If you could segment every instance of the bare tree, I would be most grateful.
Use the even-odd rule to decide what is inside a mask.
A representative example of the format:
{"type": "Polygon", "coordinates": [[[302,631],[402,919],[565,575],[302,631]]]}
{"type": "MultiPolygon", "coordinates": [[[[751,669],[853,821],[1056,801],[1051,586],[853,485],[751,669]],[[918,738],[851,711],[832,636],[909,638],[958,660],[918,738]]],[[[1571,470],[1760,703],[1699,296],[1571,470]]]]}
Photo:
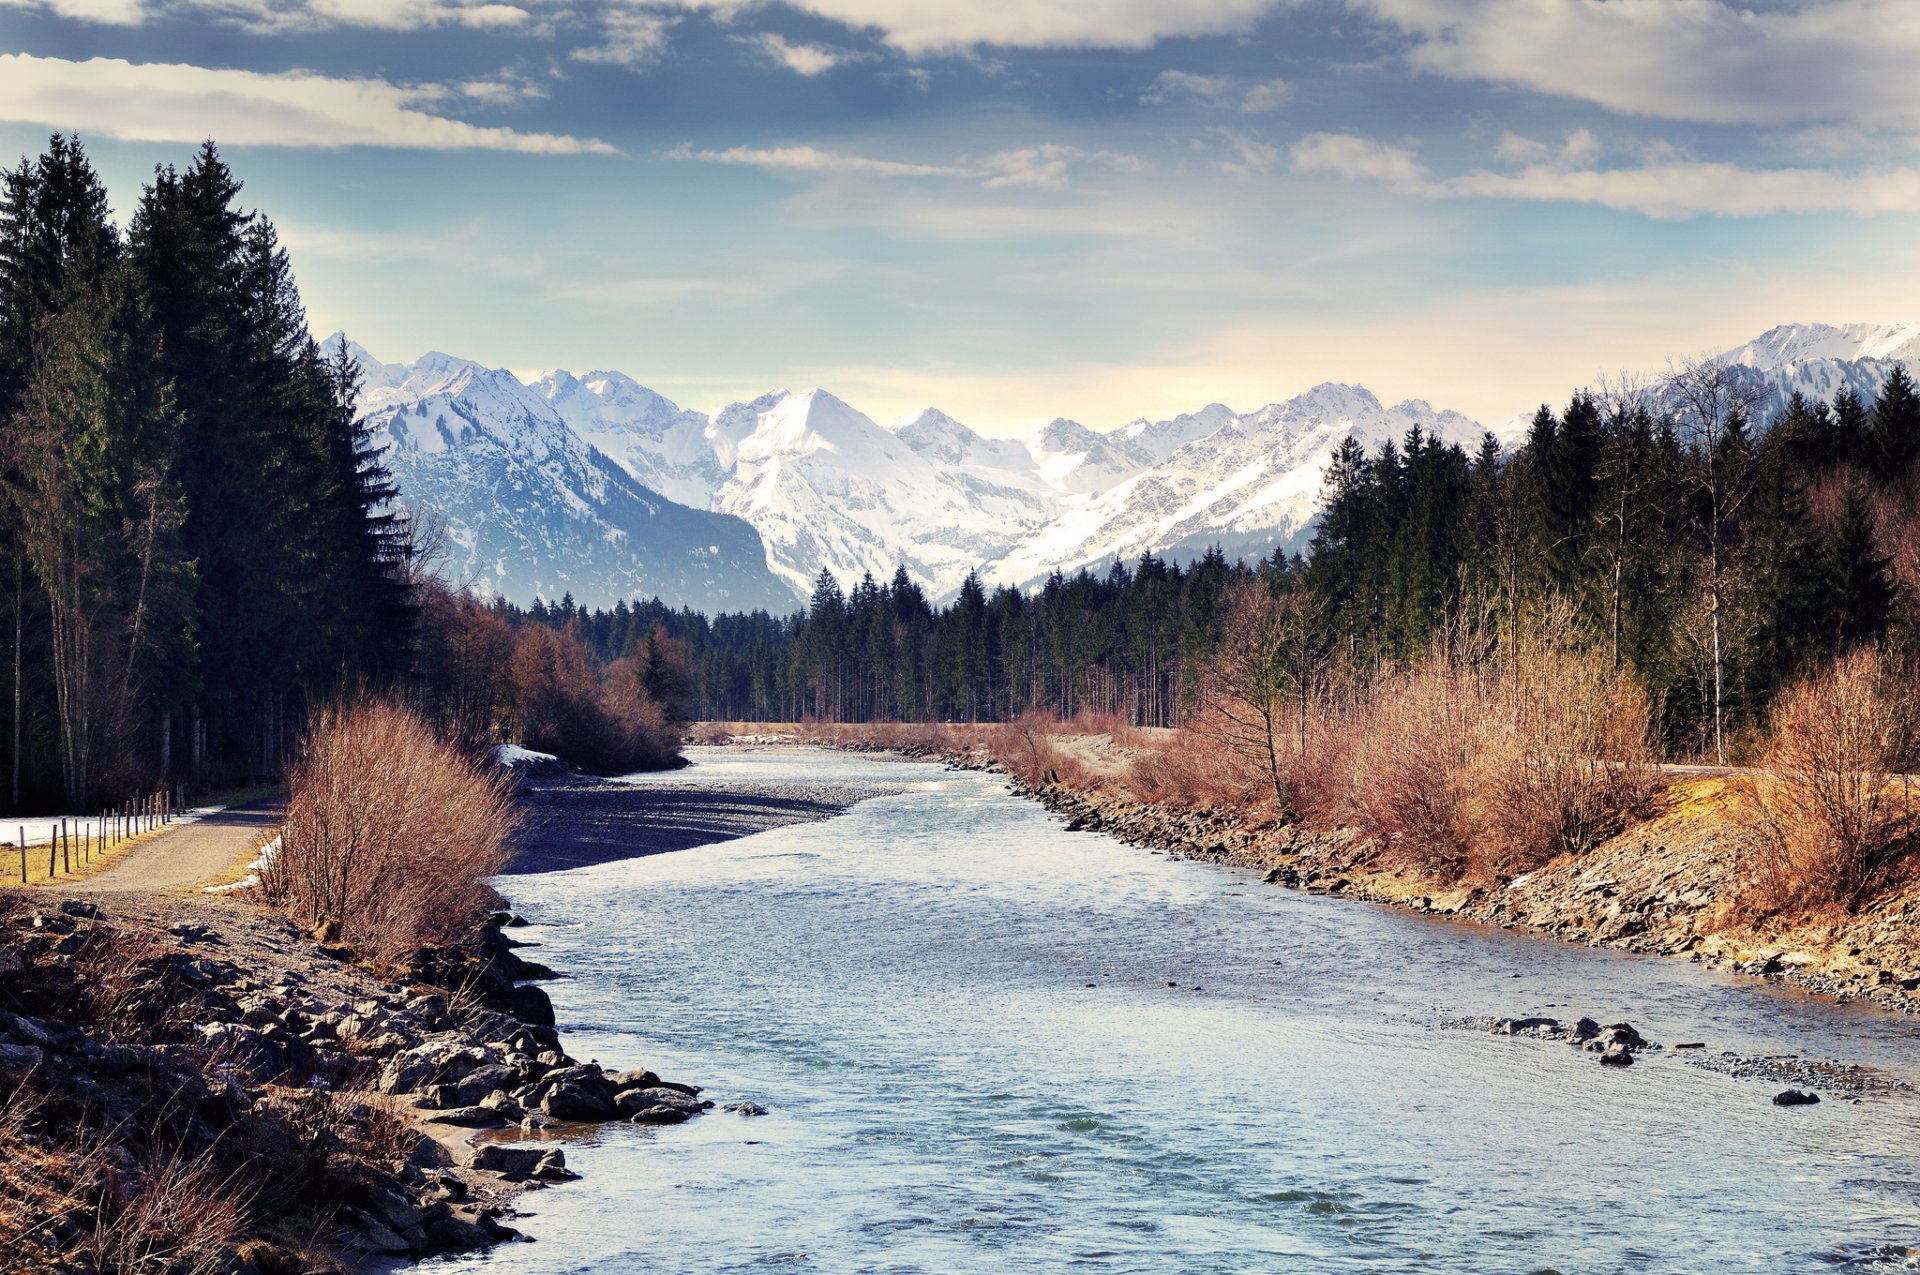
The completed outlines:
{"type": "Polygon", "coordinates": [[[1692,462],[1687,476],[1701,494],[1701,509],[1697,525],[1707,570],[1707,607],[1710,625],[1714,746],[1717,764],[1726,765],[1725,720],[1725,649],[1724,626],[1734,523],[1752,487],[1752,473],[1745,454],[1746,429],[1753,413],[1768,397],[1766,386],[1723,357],[1686,362],[1671,374],[1664,386],[1667,405],[1680,436],[1688,443],[1692,462]]]}
{"type": "Polygon", "coordinates": [[[1282,743],[1290,732],[1296,737],[1290,751],[1298,758],[1306,753],[1309,703],[1316,687],[1319,660],[1311,641],[1314,630],[1305,596],[1295,593],[1275,595],[1260,581],[1238,585],[1231,596],[1222,640],[1201,682],[1202,710],[1191,728],[1265,770],[1280,808],[1289,807],[1287,768],[1282,758],[1282,743]]]}

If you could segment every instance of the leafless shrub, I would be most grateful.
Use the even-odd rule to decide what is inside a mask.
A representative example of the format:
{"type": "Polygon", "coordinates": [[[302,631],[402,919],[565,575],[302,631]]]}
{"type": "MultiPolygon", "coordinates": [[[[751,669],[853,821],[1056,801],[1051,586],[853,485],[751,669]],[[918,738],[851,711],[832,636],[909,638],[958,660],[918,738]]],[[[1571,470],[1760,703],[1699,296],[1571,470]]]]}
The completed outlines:
{"type": "Polygon", "coordinates": [[[1920,838],[1920,797],[1911,775],[1920,746],[1920,710],[1910,683],[1877,654],[1861,650],[1786,691],[1776,707],[1760,773],[1738,782],[1739,812],[1756,865],[1755,884],[1747,902],[1757,913],[1804,912],[1830,907],[1854,910],[1882,886],[1920,838]]]}
{"type": "Polygon", "coordinates": [[[127,1178],[109,1171],[98,1180],[93,1229],[82,1247],[85,1262],[102,1275],[135,1275],[140,1272],[165,1271],[172,1275],[215,1275],[229,1270],[232,1247],[245,1235],[246,1210],[237,1183],[222,1179],[213,1161],[175,1154],[127,1178]]]}
{"type": "Polygon", "coordinates": [[[1364,712],[1354,722],[1351,806],[1354,824],[1396,861],[1440,877],[1456,876],[1464,869],[1470,832],[1462,809],[1467,771],[1475,757],[1474,743],[1481,702],[1475,683],[1435,662],[1376,683],[1364,712]]]}
{"type": "Polygon", "coordinates": [[[503,868],[516,819],[505,774],[437,737],[407,708],[363,697],[331,706],[316,714],[306,752],[289,777],[292,794],[277,852],[261,875],[268,899],[297,919],[314,927],[337,927],[340,939],[377,964],[397,967],[423,945],[464,943],[475,934],[492,901],[484,880],[503,868]]]}
{"type": "Polygon", "coordinates": [[[1527,652],[1516,671],[1500,679],[1482,698],[1462,805],[1472,863],[1486,876],[1505,877],[1536,868],[1561,853],[1583,853],[1647,811],[1657,786],[1651,701],[1639,685],[1601,660],[1576,652],[1547,648],[1527,652]]]}

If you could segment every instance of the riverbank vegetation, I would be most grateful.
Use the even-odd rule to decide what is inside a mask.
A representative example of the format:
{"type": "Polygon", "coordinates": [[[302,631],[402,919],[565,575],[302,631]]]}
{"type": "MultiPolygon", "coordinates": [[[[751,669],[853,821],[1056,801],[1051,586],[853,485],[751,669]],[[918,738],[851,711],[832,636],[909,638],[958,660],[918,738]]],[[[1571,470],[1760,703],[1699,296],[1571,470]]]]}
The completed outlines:
{"type": "Polygon", "coordinates": [[[509,775],[488,758],[474,756],[434,731],[404,705],[358,696],[327,707],[317,715],[290,777],[291,797],[276,849],[259,874],[265,898],[297,921],[383,970],[403,969],[414,954],[428,947],[472,949],[497,897],[485,883],[505,866],[516,821],[509,775]]]}

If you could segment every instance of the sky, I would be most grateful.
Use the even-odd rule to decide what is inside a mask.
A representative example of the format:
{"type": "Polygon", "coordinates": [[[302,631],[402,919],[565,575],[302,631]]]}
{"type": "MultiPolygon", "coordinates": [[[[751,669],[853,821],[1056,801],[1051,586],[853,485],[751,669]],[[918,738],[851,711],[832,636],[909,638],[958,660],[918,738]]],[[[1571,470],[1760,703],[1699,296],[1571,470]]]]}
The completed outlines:
{"type": "Polygon", "coordinates": [[[988,434],[1023,434],[1060,415],[1103,428],[1222,403],[1247,411],[1330,380],[1364,383],[1389,403],[1416,396],[1495,425],[1601,379],[1737,346],[1779,322],[1886,322],[1920,317],[1920,4],[1910,0],[1263,0],[554,0],[0,0],[0,161],[40,151],[52,129],[81,135],[125,220],[155,165],[183,164],[211,137],[288,246],[316,334],[341,329],[390,362],[436,349],[519,371],[620,369],[688,407],[708,410],[776,388],[825,387],[881,421],[932,404],[988,434]]]}

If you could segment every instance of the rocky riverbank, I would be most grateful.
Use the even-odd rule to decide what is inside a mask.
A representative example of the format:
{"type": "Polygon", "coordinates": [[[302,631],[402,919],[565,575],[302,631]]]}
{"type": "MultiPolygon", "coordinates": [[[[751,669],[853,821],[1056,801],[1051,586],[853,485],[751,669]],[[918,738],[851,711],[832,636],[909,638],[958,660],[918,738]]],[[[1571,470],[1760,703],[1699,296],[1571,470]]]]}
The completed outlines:
{"type": "Polygon", "coordinates": [[[552,973],[519,957],[500,912],[475,955],[426,954],[401,978],[386,981],[279,917],[238,903],[143,895],[97,901],[14,895],[0,913],[0,1072],[9,1084],[0,1111],[0,1271],[95,1271],[133,1252],[150,1269],[226,1275],[274,1275],[470,1251],[515,1238],[509,1201],[518,1190],[573,1177],[551,1136],[559,1126],[617,1120],[674,1124],[711,1105],[694,1089],[639,1069],[612,1071],[567,1055],[545,994],[525,981],[552,973]]]}
{"type": "MultiPolygon", "coordinates": [[[[1866,999],[1906,1014],[1920,1011],[1920,885],[1897,891],[1858,915],[1748,923],[1739,907],[1743,875],[1724,780],[1691,778],[1670,785],[1658,813],[1581,856],[1563,856],[1535,872],[1504,883],[1440,885],[1385,861],[1374,846],[1350,831],[1317,834],[1286,825],[1250,824],[1232,810],[1195,810],[1145,803],[1103,784],[1080,788],[1058,783],[1013,786],[1066,818],[1071,828],[1100,831],[1174,855],[1260,870],[1269,883],[1447,915],[1578,943],[1689,959],[1713,968],[1791,984],[1840,999],[1866,999]]],[[[954,759],[968,767],[986,764],[977,750],[954,759]]]]}

